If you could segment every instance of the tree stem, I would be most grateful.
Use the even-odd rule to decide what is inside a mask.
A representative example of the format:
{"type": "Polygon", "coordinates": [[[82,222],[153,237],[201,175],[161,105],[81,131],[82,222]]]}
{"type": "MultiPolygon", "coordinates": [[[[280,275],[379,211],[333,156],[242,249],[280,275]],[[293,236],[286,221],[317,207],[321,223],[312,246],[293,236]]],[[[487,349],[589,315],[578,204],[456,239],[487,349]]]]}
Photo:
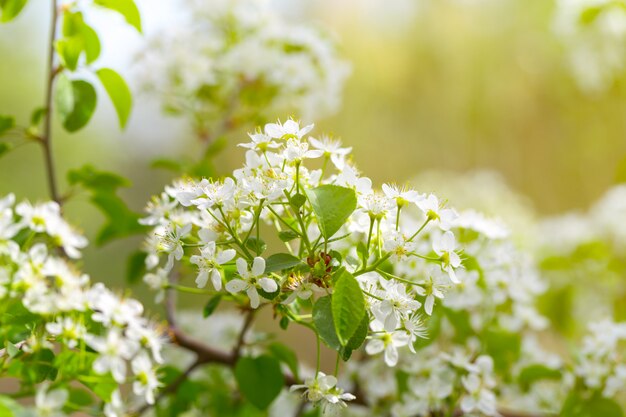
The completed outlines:
{"type": "Polygon", "coordinates": [[[58,18],[58,10],[56,0],[51,0],[52,9],[49,44],[48,67],[46,82],[45,110],[43,132],[41,138],[41,142],[44,154],[44,159],[50,197],[55,201],[60,204],[62,203],[58,192],[54,164],[54,160],[52,154],[52,109],[53,89],[54,81],[58,72],[54,67],[54,42],[56,37],[58,18]]]}

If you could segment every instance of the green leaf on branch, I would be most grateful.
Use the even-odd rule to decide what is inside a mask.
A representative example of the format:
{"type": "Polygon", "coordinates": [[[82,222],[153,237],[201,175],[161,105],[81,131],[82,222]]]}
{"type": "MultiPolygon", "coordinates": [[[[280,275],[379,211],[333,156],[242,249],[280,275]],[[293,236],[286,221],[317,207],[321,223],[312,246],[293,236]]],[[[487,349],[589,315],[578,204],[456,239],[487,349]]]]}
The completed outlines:
{"type": "Polygon", "coordinates": [[[84,48],[84,42],[78,37],[66,37],[55,41],[55,48],[59,56],[64,67],[74,72],[77,69],[80,56],[84,48]]]}
{"type": "Polygon", "coordinates": [[[338,276],[335,281],[334,289],[332,299],[332,311],[334,324],[336,333],[342,346],[346,346],[349,341],[361,324],[364,316],[366,314],[365,301],[362,291],[357,280],[348,272],[345,269],[338,272],[338,276]]]}
{"type": "Polygon", "coordinates": [[[369,328],[369,318],[367,314],[365,314],[356,330],[352,336],[341,350],[341,356],[344,361],[348,361],[350,358],[353,351],[359,349],[364,342],[367,336],[369,328]]]}
{"type": "Polygon", "coordinates": [[[284,345],[276,342],[269,345],[268,348],[269,352],[277,359],[285,364],[290,370],[293,376],[297,379],[299,379],[298,360],[296,355],[291,349],[284,345]]]}
{"type": "Polygon", "coordinates": [[[138,8],[133,0],[95,0],[95,4],[117,12],[122,15],[129,24],[137,29],[138,32],[142,33],[141,18],[138,8]]]}
{"type": "Polygon", "coordinates": [[[269,406],[280,393],[284,385],[284,377],[280,368],[279,360],[266,354],[255,358],[246,357],[240,358],[235,367],[234,373],[241,393],[248,401],[261,410],[266,410],[269,406]]]}
{"type": "Polygon", "coordinates": [[[339,351],[342,347],[336,332],[333,317],[331,296],[324,296],[317,300],[314,305],[312,314],[313,322],[317,331],[318,335],[325,344],[334,350],[339,351]]]}
{"type": "Polygon", "coordinates": [[[280,240],[284,242],[288,242],[293,240],[299,237],[299,234],[291,230],[286,230],[279,232],[278,236],[280,240]]]}
{"type": "Polygon", "coordinates": [[[126,281],[131,284],[138,283],[146,273],[146,266],[145,262],[147,255],[147,253],[143,251],[134,251],[128,258],[127,262],[126,277],[126,281]]]}
{"type": "Polygon", "coordinates": [[[204,307],[203,310],[203,318],[207,318],[212,315],[219,305],[223,296],[220,294],[215,294],[217,295],[212,296],[204,307]]]}
{"type": "Polygon", "coordinates": [[[0,135],[2,135],[15,126],[15,121],[13,117],[11,116],[0,115],[0,135]]]}
{"type": "Polygon", "coordinates": [[[518,381],[522,387],[524,391],[528,390],[532,384],[540,380],[544,380],[548,379],[552,380],[556,380],[560,379],[562,375],[560,370],[548,367],[544,365],[540,364],[535,364],[526,367],[521,370],[518,377],[518,381]]]}
{"type": "Polygon", "coordinates": [[[17,17],[27,3],[27,0],[0,0],[0,9],[2,12],[0,19],[0,22],[8,22],[12,20],[17,17]]]}
{"type": "Polygon", "coordinates": [[[267,248],[267,244],[262,239],[254,237],[249,237],[247,241],[246,242],[246,247],[251,250],[258,256],[260,256],[267,248]]]}
{"type": "Polygon", "coordinates": [[[12,144],[7,142],[0,142],[0,157],[12,150],[13,148],[12,144]]]}
{"type": "Polygon", "coordinates": [[[324,238],[329,239],[342,227],[356,208],[357,203],[357,199],[355,191],[351,189],[335,185],[323,185],[314,189],[306,191],[307,195],[317,219],[319,227],[324,238]]]}
{"type": "Polygon", "coordinates": [[[69,81],[69,90],[66,82],[67,78],[62,77],[57,84],[57,104],[62,120],[64,128],[69,132],[75,132],[83,128],[90,120],[96,108],[97,98],[95,89],[89,82],[82,80],[69,81]]]}
{"type": "Polygon", "coordinates": [[[277,272],[292,268],[302,263],[300,259],[290,254],[286,253],[279,253],[269,256],[266,260],[266,264],[265,273],[277,272]]]}
{"type": "Polygon", "coordinates": [[[624,417],[624,412],[618,403],[611,399],[605,398],[598,394],[595,395],[589,398],[586,398],[576,392],[572,392],[567,398],[559,415],[559,416],[564,417],[624,417]]]}
{"type": "Polygon", "coordinates": [[[125,202],[116,194],[119,187],[127,187],[131,185],[128,180],[116,174],[97,170],[92,165],[86,165],[78,169],[68,171],[68,182],[72,185],[80,185],[92,193],[91,200],[94,205],[99,208],[106,217],[108,221],[98,234],[96,242],[101,245],[113,239],[146,232],[146,227],[137,222],[142,216],[128,208],[125,202]]]}
{"type": "Polygon", "coordinates": [[[132,106],[132,95],[128,86],[122,77],[114,70],[106,68],[102,68],[97,71],[96,74],[107,92],[116,110],[121,128],[125,128],[132,106]]]}

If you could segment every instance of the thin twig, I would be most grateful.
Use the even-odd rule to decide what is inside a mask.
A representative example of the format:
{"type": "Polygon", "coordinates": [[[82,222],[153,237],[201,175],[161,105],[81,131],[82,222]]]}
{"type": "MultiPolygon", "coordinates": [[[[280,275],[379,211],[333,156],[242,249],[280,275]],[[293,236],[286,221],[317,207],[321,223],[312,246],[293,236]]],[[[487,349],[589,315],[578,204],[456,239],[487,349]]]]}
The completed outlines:
{"type": "Polygon", "coordinates": [[[45,112],[43,132],[40,142],[43,148],[45,165],[47,176],[49,192],[52,199],[61,205],[61,200],[57,190],[56,177],[52,152],[52,125],[51,121],[52,117],[53,87],[55,78],[59,71],[54,68],[54,58],[55,54],[54,47],[54,42],[56,37],[58,18],[58,9],[56,0],[52,0],[51,20],[48,63],[48,70],[46,80],[45,112]]]}

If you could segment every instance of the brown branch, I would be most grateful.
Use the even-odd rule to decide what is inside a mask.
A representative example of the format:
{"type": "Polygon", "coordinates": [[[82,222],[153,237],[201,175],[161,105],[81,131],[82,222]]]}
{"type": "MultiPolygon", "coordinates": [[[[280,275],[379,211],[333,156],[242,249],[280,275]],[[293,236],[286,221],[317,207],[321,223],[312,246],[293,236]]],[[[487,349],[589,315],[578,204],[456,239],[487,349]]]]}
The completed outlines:
{"type": "Polygon", "coordinates": [[[49,192],[52,199],[61,205],[61,200],[57,189],[55,168],[54,167],[54,160],[52,154],[52,125],[51,127],[53,100],[53,89],[54,81],[59,70],[54,68],[54,58],[55,54],[54,47],[54,42],[56,37],[58,18],[58,9],[56,0],[52,0],[51,20],[48,62],[48,69],[46,81],[45,111],[43,133],[40,139],[44,154],[44,159],[47,176],[49,192]]]}

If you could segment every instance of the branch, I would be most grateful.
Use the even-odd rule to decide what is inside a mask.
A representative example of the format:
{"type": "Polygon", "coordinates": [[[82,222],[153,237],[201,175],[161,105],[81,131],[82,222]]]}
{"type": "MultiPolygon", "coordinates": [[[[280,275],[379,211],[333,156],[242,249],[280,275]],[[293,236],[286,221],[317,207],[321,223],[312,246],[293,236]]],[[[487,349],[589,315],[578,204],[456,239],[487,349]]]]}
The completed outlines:
{"type": "Polygon", "coordinates": [[[43,133],[40,139],[43,148],[45,167],[47,175],[49,192],[52,199],[61,205],[61,199],[58,193],[53,159],[51,146],[52,138],[52,128],[51,124],[52,114],[52,108],[53,86],[55,78],[59,71],[54,68],[54,42],[56,37],[58,18],[58,10],[56,0],[52,0],[51,25],[50,30],[48,68],[46,83],[45,109],[43,133]]]}

